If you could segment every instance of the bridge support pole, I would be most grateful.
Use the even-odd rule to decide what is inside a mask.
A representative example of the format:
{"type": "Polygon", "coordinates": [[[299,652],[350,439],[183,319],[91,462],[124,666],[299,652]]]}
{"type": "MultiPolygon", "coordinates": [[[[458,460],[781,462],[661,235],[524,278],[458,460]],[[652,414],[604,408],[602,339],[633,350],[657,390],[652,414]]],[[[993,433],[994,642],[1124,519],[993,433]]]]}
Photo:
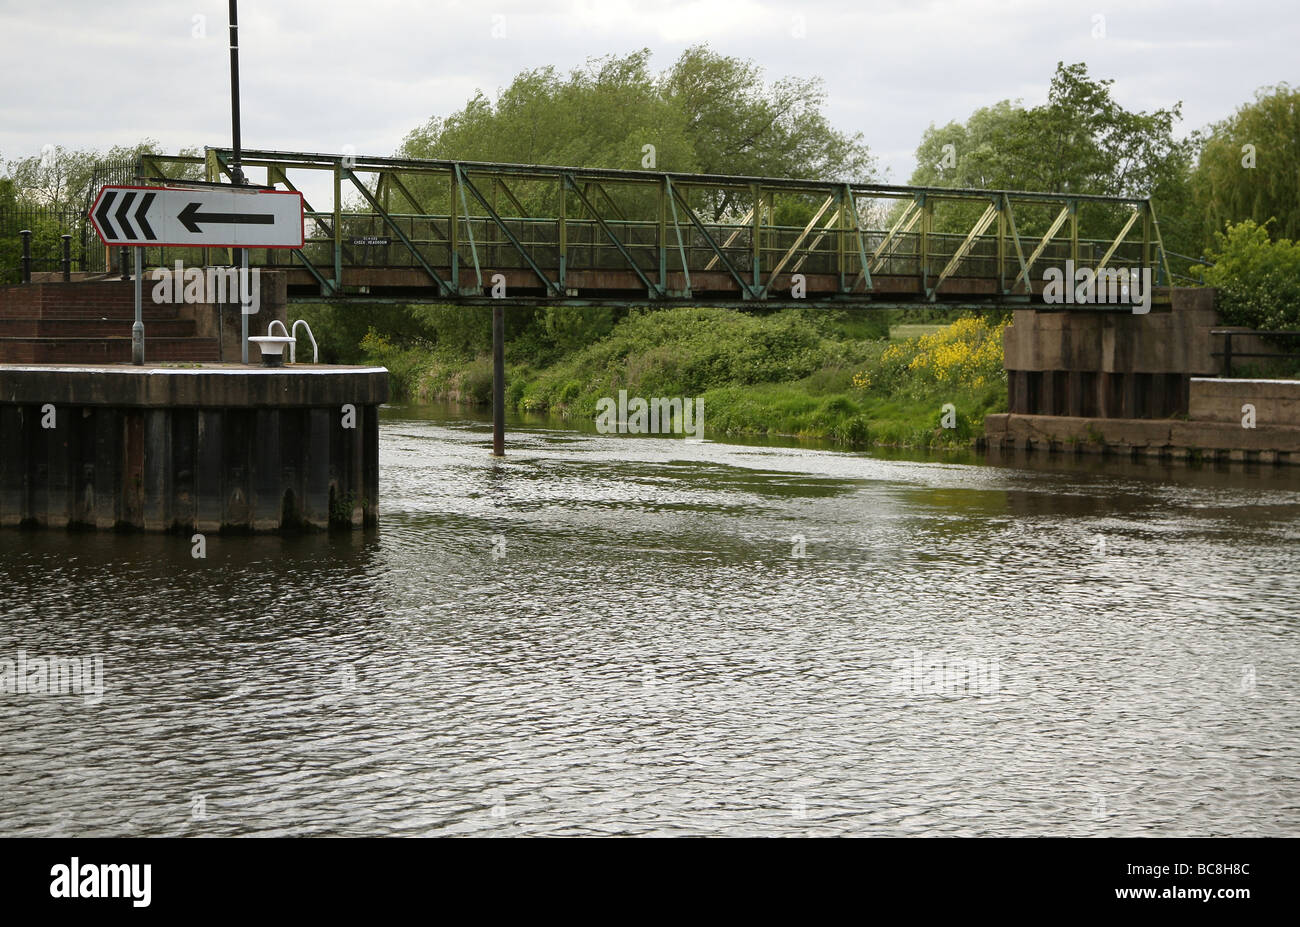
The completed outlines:
{"type": "Polygon", "coordinates": [[[493,364],[492,410],[493,414],[493,456],[502,458],[505,454],[504,443],[504,307],[498,304],[492,307],[493,364]]]}

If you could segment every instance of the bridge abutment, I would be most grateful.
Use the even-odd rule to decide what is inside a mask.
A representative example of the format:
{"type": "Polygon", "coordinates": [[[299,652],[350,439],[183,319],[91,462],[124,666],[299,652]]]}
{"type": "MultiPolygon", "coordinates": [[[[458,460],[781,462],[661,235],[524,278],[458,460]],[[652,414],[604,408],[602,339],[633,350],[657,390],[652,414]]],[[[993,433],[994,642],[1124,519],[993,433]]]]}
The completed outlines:
{"type": "MultiPolygon", "coordinates": [[[[1091,310],[1018,309],[1004,336],[1009,413],[986,416],[986,443],[993,449],[1035,450],[1056,447],[1102,453],[1182,458],[1239,454],[1240,460],[1300,461],[1300,381],[1219,378],[1224,337],[1211,333],[1222,329],[1214,305],[1215,290],[1207,288],[1174,288],[1169,304],[1142,315],[1091,310]]],[[[1233,343],[1240,351],[1267,352],[1268,346],[1255,337],[1234,336],[1233,343]]]]}

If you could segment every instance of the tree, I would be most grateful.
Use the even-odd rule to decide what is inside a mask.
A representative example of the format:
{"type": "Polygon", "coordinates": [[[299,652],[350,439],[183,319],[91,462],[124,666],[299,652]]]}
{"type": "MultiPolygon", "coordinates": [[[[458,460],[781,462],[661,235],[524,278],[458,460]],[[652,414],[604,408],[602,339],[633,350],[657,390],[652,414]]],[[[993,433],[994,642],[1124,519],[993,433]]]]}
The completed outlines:
{"type": "MultiPolygon", "coordinates": [[[[659,91],[686,118],[687,133],[698,169],[701,173],[855,181],[871,179],[876,166],[860,134],[848,135],[832,128],[822,111],[827,97],[821,79],[785,77],[766,84],[762,70],[752,62],[713,53],[705,44],[689,47],[660,79],[659,91]]],[[[806,196],[779,197],[774,205],[777,224],[802,225],[814,212],[818,204],[806,196]]],[[[732,191],[724,191],[707,198],[700,210],[708,216],[737,218],[743,210],[732,191]]]]}
{"type": "Polygon", "coordinates": [[[822,111],[827,98],[821,78],[783,78],[769,84],[764,81],[762,71],[755,63],[713,53],[705,44],[688,48],[661,78],[659,88],[663,97],[686,117],[686,130],[698,168],[702,173],[856,181],[872,178],[876,167],[860,133],[848,135],[832,128],[822,111]]]}
{"type": "MultiPolygon", "coordinates": [[[[639,169],[648,153],[645,146],[652,145],[654,166],[664,170],[695,171],[694,155],[685,136],[685,119],[657,91],[656,78],[650,73],[648,49],[622,57],[596,58],[562,78],[552,66],[521,72],[499,96],[495,106],[481,90],[462,109],[444,118],[436,117],[407,136],[398,152],[399,157],[465,160],[604,168],[639,169]]],[[[529,212],[540,213],[555,209],[559,192],[555,184],[520,180],[511,184],[511,191],[529,212]]],[[[412,178],[411,184],[424,205],[436,212],[455,207],[445,186],[431,179],[412,178]]]]}
{"type": "Polygon", "coordinates": [[[71,150],[59,145],[47,145],[40,154],[7,162],[6,171],[16,188],[19,201],[25,205],[60,210],[85,208],[93,192],[96,166],[105,161],[131,161],[141,153],[156,152],[157,142],[147,139],[133,147],[117,146],[104,153],[89,149],[71,150]]]}
{"type": "Polygon", "coordinates": [[[1232,117],[1211,125],[1204,135],[1199,159],[1191,181],[1201,225],[1198,230],[1207,240],[1227,224],[1251,220],[1260,228],[1273,219],[1268,230],[1277,237],[1300,240],[1300,91],[1284,83],[1256,90],[1255,101],[1241,106],[1232,117]]]}
{"type": "Polygon", "coordinates": [[[552,66],[521,72],[501,94],[495,106],[480,90],[462,110],[443,119],[435,117],[407,137],[399,152],[401,156],[608,168],[640,168],[645,144],[655,144],[657,162],[667,170],[694,170],[690,151],[683,138],[683,120],[659,95],[648,66],[648,49],[625,56],[599,58],[561,78],[552,66]]]}
{"type": "MultiPolygon", "coordinates": [[[[702,45],[687,49],[670,69],[657,76],[650,71],[650,50],[596,59],[562,77],[551,67],[521,72],[494,104],[480,91],[463,109],[445,118],[434,118],[408,135],[398,153],[404,157],[496,161],[581,167],[638,169],[827,179],[870,179],[875,165],[860,135],[847,135],[832,128],[821,111],[826,99],[820,79],[784,78],[769,84],[753,62],[717,54],[702,45]]],[[[709,218],[726,212],[735,204],[721,197],[698,206],[709,218]]],[[[610,192],[624,207],[636,204],[635,194],[610,192]]],[[[428,183],[428,194],[436,201],[445,194],[428,183]]]]}
{"type": "MultiPolygon", "coordinates": [[[[1172,226],[1179,225],[1178,208],[1185,200],[1186,181],[1194,143],[1173,138],[1173,128],[1181,116],[1181,104],[1151,112],[1126,110],[1111,95],[1112,80],[1091,78],[1084,63],[1067,65],[1060,61],[1053,76],[1045,104],[1026,109],[1020,101],[1005,101],[975,111],[966,122],[927,129],[917,150],[918,165],[911,178],[912,185],[982,188],[1154,198],[1159,219],[1161,201],[1171,204],[1172,226]]],[[[1124,210],[1088,204],[1080,210],[1081,234],[1099,236],[1114,232],[1124,210]]],[[[963,233],[972,225],[980,209],[968,205],[935,211],[937,230],[963,233]]],[[[1051,217],[1045,208],[1041,215],[1016,216],[1021,233],[1042,233],[1051,217]]]]}

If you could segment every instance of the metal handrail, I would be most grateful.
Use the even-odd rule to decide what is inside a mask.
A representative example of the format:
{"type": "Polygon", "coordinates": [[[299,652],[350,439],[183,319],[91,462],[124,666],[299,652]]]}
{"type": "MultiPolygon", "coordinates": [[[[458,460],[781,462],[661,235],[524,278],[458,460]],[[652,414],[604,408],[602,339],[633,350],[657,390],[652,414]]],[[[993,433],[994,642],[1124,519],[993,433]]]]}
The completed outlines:
{"type": "Polygon", "coordinates": [[[1224,336],[1224,351],[1210,351],[1212,357],[1222,357],[1224,361],[1222,376],[1230,378],[1232,371],[1232,362],[1235,357],[1284,358],[1291,359],[1300,358],[1300,352],[1253,352],[1233,351],[1232,338],[1236,336],[1275,337],[1300,337],[1300,330],[1283,330],[1271,331],[1232,329],[1211,329],[1211,336],[1224,336]]]}
{"type": "Polygon", "coordinates": [[[319,354],[316,340],[312,332],[308,323],[305,319],[298,319],[293,323],[292,330],[292,336],[294,340],[290,345],[290,364],[296,363],[296,341],[297,337],[296,333],[299,325],[303,325],[311,342],[313,350],[313,364],[318,363],[318,358],[319,354]]]}

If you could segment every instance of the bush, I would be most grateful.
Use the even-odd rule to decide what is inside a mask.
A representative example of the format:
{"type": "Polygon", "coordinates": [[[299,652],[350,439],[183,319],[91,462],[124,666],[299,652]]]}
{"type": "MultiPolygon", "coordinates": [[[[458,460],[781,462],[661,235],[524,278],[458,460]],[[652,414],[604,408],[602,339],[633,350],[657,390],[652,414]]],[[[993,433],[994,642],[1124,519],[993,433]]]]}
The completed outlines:
{"type": "Polygon", "coordinates": [[[417,346],[394,345],[371,327],[362,340],[360,346],[364,362],[384,366],[389,370],[391,395],[394,400],[417,398],[421,379],[428,366],[429,358],[427,351],[417,346]]]}
{"type": "Polygon", "coordinates": [[[1248,220],[1226,227],[1226,232],[1216,233],[1216,244],[1206,256],[1215,263],[1210,267],[1193,268],[1207,284],[1218,288],[1217,308],[1225,324],[1246,326],[1262,330],[1283,330],[1300,328],[1300,243],[1285,239],[1271,240],[1266,226],[1248,220]]]}
{"type": "Polygon", "coordinates": [[[411,308],[411,313],[427,332],[430,341],[442,351],[458,356],[471,357],[490,349],[492,336],[491,309],[485,306],[419,305],[411,308]]]}
{"type": "Polygon", "coordinates": [[[489,405],[491,401],[493,378],[493,368],[490,356],[482,356],[466,366],[460,379],[460,401],[484,405],[489,405]]]}
{"type": "Polygon", "coordinates": [[[815,376],[814,389],[823,394],[833,391],[863,359],[861,343],[826,334],[838,323],[833,318],[811,325],[805,311],[789,309],[761,316],[729,309],[676,308],[657,310],[635,310],[600,340],[565,357],[536,377],[526,392],[524,407],[535,410],[548,409],[568,414],[593,412],[596,398],[616,395],[620,388],[642,396],[698,396],[713,388],[793,381],[815,376]]]}
{"type": "MultiPolygon", "coordinates": [[[[527,353],[567,330],[579,341],[602,326],[599,314],[549,315],[543,310],[514,310],[507,317],[506,403],[509,408],[579,418],[595,416],[597,400],[625,389],[633,396],[703,398],[708,435],[763,434],[820,438],[855,447],[871,444],[941,447],[965,445],[978,433],[986,413],[1005,410],[1006,393],[1001,346],[1003,322],[967,317],[933,334],[890,345],[886,338],[884,313],[787,309],[759,313],[724,308],[636,309],[612,324],[605,337],[551,359],[527,353]],[[957,408],[956,428],[942,428],[943,405],[950,402],[957,408]],[[511,354],[510,316],[520,332],[511,354]],[[880,332],[880,341],[854,337],[860,331],[880,332]]],[[[426,307],[417,313],[437,341],[420,346],[397,342],[376,327],[368,331],[362,346],[367,359],[392,370],[394,398],[443,398],[466,403],[490,402],[491,364],[484,351],[490,318],[481,310],[426,307]]]]}
{"type": "Polygon", "coordinates": [[[433,334],[423,320],[408,307],[382,304],[368,305],[323,303],[296,303],[290,306],[290,319],[301,318],[307,320],[318,343],[322,362],[353,364],[371,360],[365,342],[368,337],[381,339],[388,351],[428,344],[433,340],[433,334]]]}
{"type": "Polygon", "coordinates": [[[860,390],[882,394],[896,393],[903,386],[912,385],[926,391],[926,387],[941,387],[950,389],[978,391],[990,386],[1003,386],[1006,381],[1002,342],[1006,321],[992,322],[980,316],[960,319],[939,331],[890,345],[884,349],[877,361],[854,376],[853,383],[860,390]]]}

